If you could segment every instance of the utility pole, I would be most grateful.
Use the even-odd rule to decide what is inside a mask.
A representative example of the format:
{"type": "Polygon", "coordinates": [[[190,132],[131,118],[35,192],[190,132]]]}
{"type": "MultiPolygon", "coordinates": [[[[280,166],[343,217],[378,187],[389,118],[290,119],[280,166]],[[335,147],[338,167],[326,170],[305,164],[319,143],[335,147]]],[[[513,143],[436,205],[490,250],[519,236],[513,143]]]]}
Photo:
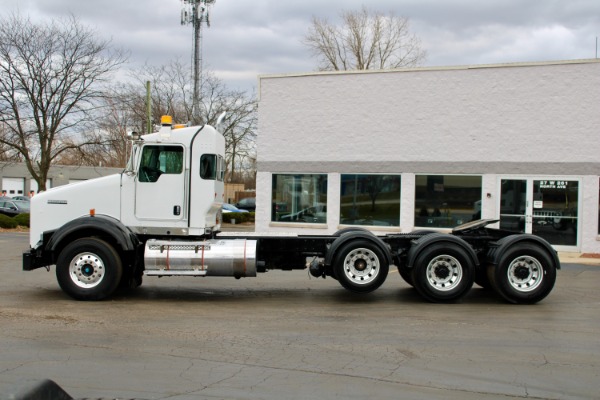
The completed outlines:
{"type": "Polygon", "coordinates": [[[147,120],[146,125],[148,134],[152,133],[153,129],[152,124],[152,119],[151,86],[151,82],[147,80],[146,85],[146,116],[147,120]]]}
{"type": "Polygon", "coordinates": [[[192,124],[200,124],[200,102],[202,95],[202,26],[204,22],[210,28],[208,6],[214,4],[216,0],[182,0],[181,25],[191,24],[194,32],[193,39],[193,86],[192,109],[192,124]]]}

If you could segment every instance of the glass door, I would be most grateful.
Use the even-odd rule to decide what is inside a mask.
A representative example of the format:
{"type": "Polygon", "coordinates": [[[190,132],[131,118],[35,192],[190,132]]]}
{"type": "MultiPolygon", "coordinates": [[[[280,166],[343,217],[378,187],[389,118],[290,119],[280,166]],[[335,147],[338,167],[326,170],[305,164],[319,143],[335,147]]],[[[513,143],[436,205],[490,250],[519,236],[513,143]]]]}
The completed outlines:
{"type": "Polygon", "coordinates": [[[579,244],[578,236],[579,226],[578,216],[579,212],[579,180],[553,179],[533,179],[500,179],[500,205],[499,210],[500,228],[522,233],[532,233],[545,239],[559,250],[576,251],[579,244]]]}
{"type": "Polygon", "coordinates": [[[579,181],[559,180],[550,179],[548,180],[533,180],[533,203],[532,226],[532,233],[545,239],[552,244],[558,246],[578,246],[578,219],[579,197],[579,181]]]}
{"type": "Polygon", "coordinates": [[[527,233],[526,219],[527,213],[527,180],[501,179],[500,211],[500,229],[504,229],[522,233],[527,233]]]}

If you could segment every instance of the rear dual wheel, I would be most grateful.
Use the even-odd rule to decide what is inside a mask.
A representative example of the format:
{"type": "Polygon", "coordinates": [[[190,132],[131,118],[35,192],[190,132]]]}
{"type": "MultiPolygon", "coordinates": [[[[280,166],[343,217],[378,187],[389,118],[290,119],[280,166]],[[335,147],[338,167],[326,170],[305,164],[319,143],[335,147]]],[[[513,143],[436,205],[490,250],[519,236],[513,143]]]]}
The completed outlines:
{"type": "Polygon", "coordinates": [[[412,278],[412,269],[409,269],[407,266],[403,265],[399,265],[397,268],[400,275],[403,280],[409,285],[414,287],[414,284],[412,278]]]}
{"type": "Polygon", "coordinates": [[[367,293],[375,290],[383,284],[389,272],[389,264],[382,250],[375,244],[368,240],[354,240],[343,245],[336,254],[334,265],[334,273],[337,279],[343,287],[350,291],[358,293],[367,293]]]}
{"type": "MultiPolygon", "coordinates": [[[[412,269],[407,267],[404,263],[399,263],[397,267],[399,273],[403,280],[409,285],[414,287],[412,275],[412,269]]],[[[422,237],[436,232],[429,230],[415,230],[409,233],[412,235],[419,235],[422,237]]]]}
{"type": "Polygon", "coordinates": [[[556,278],[556,269],[551,257],[545,249],[534,243],[516,243],[511,246],[501,255],[497,264],[488,266],[487,273],[492,288],[506,300],[512,303],[531,304],[541,301],[550,293],[554,286],[556,278]]]}
{"type": "Polygon", "coordinates": [[[433,302],[449,302],[458,300],[462,297],[471,289],[474,279],[474,266],[467,252],[457,244],[451,243],[435,243],[422,250],[416,259],[412,271],[412,283],[419,294],[427,300],[433,302]]]}

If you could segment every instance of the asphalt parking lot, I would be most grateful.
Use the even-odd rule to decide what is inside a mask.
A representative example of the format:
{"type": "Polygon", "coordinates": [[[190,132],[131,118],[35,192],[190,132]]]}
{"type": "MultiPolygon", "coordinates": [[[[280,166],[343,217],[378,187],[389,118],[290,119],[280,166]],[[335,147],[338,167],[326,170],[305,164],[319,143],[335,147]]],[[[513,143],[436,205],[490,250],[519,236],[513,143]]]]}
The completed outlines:
{"type": "Polygon", "coordinates": [[[133,292],[119,294],[107,302],[76,302],[60,292],[53,270],[21,271],[21,254],[28,246],[27,234],[0,232],[0,398],[7,398],[15,388],[37,379],[53,379],[74,398],[176,399],[432,399],[599,399],[600,385],[600,266],[567,263],[558,274],[557,285],[549,297],[539,304],[524,306],[507,305],[492,293],[476,287],[458,304],[426,304],[394,271],[380,290],[362,297],[345,292],[333,279],[310,279],[305,271],[272,271],[254,278],[145,278],[144,285],[133,292]]]}

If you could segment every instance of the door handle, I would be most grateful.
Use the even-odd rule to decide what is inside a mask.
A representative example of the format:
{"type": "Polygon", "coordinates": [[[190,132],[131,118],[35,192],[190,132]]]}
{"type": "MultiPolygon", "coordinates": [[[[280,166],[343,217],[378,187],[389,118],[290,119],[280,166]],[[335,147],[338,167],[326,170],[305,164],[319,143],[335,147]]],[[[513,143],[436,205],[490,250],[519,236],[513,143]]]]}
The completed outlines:
{"type": "Polygon", "coordinates": [[[173,214],[177,216],[179,216],[181,213],[181,206],[177,205],[175,206],[174,206],[173,210],[173,214]]]}

